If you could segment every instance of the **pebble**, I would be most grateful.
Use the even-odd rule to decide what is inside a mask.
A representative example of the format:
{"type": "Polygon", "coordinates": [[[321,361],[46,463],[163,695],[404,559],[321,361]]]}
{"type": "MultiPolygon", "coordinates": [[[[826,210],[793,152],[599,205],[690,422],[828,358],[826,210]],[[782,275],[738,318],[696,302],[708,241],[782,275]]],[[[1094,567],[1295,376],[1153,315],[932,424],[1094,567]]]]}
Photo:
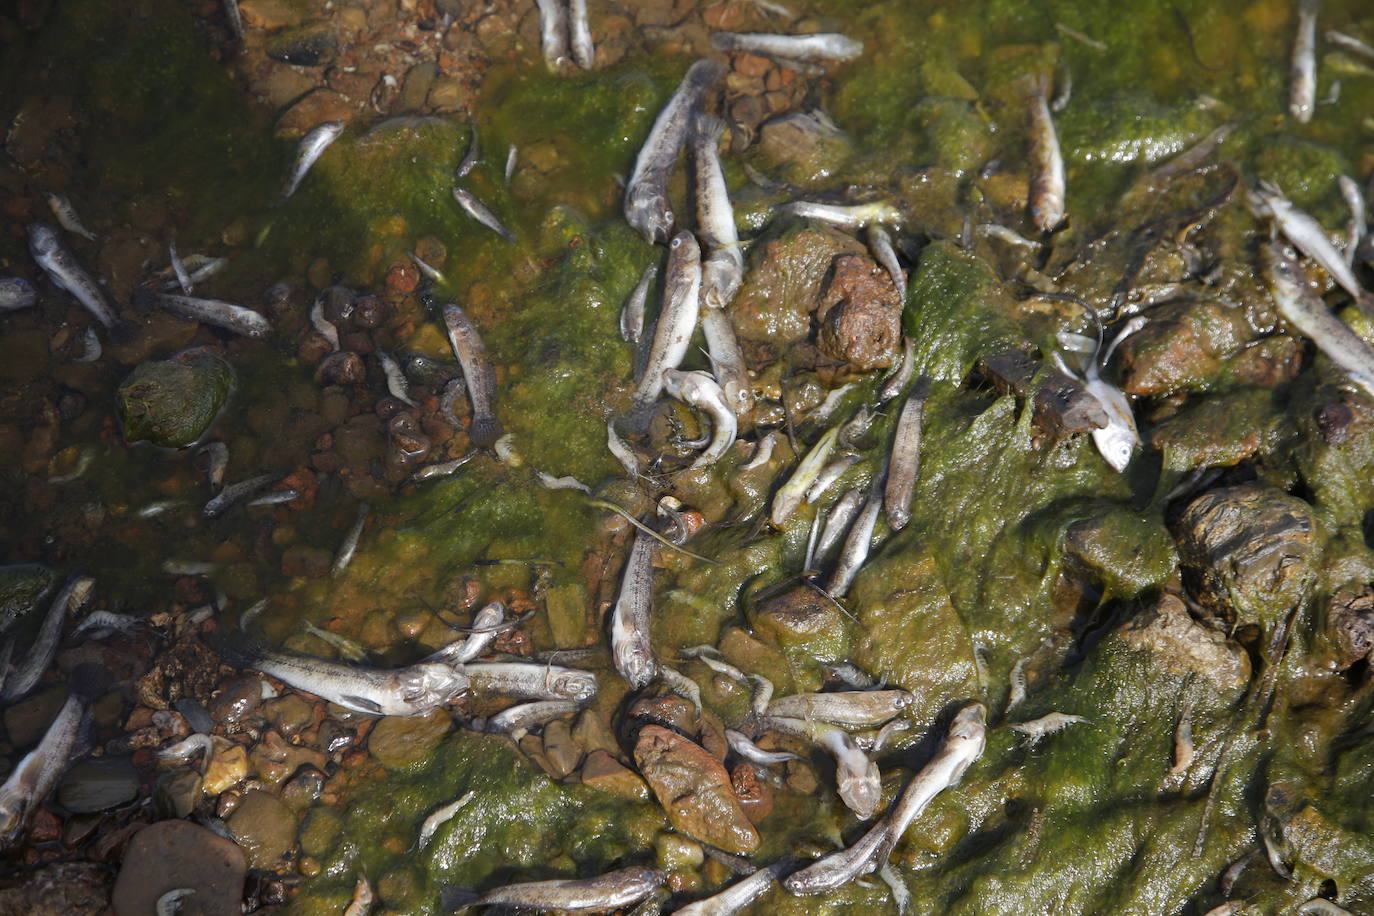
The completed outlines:
{"type": "Polygon", "coordinates": [[[201,798],[202,790],[202,778],[199,772],[191,768],[179,768],[159,775],[153,797],[156,809],[164,818],[184,818],[190,815],[201,798]]]}
{"type": "Polygon", "coordinates": [[[205,775],[203,787],[206,796],[216,796],[235,786],[248,775],[248,755],[243,745],[234,744],[227,747],[217,747],[205,775]]]}
{"type": "Polygon", "coordinates": [[[209,711],[212,718],[231,731],[237,725],[256,713],[262,702],[261,679],[255,676],[242,676],[228,681],[212,699],[209,706],[209,711]]]}
{"type": "Polygon", "coordinates": [[[92,813],[107,810],[127,802],[137,796],[139,785],[138,772],[127,757],[101,757],[80,760],[69,769],[58,786],[56,796],[57,802],[73,813],[92,813]]]}
{"type": "Polygon", "coordinates": [[[285,855],[295,843],[296,831],[296,816],[284,803],[270,793],[260,790],[253,790],[246,793],[237,808],[227,822],[238,844],[245,852],[251,865],[257,868],[269,868],[285,855]]]}

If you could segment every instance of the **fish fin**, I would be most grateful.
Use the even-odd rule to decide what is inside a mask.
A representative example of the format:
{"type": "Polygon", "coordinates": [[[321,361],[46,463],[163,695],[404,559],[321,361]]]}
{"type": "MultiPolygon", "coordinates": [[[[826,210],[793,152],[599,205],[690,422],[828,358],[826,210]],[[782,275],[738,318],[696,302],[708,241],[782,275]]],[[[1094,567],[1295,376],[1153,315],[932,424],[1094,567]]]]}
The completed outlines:
{"type": "Polygon", "coordinates": [[[441,889],[440,901],[442,910],[449,912],[457,911],[468,907],[482,896],[472,889],[453,885],[446,885],[441,889]]]}
{"type": "Polygon", "coordinates": [[[491,448],[504,433],[502,425],[495,417],[487,417],[483,418],[474,418],[469,428],[469,436],[473,444],[485,448],[491,448]]]}
{"type": "Polygon", "coordinates": [[[69,674],[69,687],[71,692],[87,702],[91,701],[104,694],[112,682],[112,677],[106,669],[95,663],[88,662],[77,665],[69,674]]]}
{"type": "Polygon", "coordinates": [[[130,343],[136,339],[142,329],[140,325],[128,319],[118,319],[109,329],[109,338],[113,343],[120,344],[130,343]]]}
{"type": "Polygon", "coordinates": [[[383,715],[383,708],[377,703],[367,698],[354,695],[341,695],[340,698],[344,703],[352,706],[361,711],[365,711],[377,715],[383,715]]]}

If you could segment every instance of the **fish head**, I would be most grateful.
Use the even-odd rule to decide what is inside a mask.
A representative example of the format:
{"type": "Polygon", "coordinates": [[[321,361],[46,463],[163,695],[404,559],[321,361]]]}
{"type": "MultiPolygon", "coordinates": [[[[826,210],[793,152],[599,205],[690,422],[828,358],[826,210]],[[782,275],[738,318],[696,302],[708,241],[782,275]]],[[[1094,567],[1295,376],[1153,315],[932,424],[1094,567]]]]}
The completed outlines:
{"type": "Polygon", "coordinates": [[[1137,439],[1133,431],[1126,431],[1114,418],[1109,418],[1109,423],[1107,427],[1093,430],[1092,435],[1093,441],[1101,455],[1116,472],[1121,473],[1125,471],[1131,460],[1137,439]]]}
{"type": "Polygon", "coordinates": [[[27,807],[21,789],[8,786],[0,790],[0,848],[6,847],[13,843],[22,828],[27,807]]]}
{"type": "Polygon", "coordinates": [[[881,783],[878,768],[865,754],[858,752],[837,761],[836,775],[838,794],[847,807],[861,819],[869,819],[876,811],[881,799],[881,783]]]}
{"type": "Polygon", "coordinates": [[[986,725],[986,707],[980,703],[972,703],[959,711],[952,722],[949,731],[949,737],[964,739],[978,738],[985,733],[986,725]]]}
{"type": "Polygon", "coordinates": [[[598,687],[596,677],[592,672],[568,670],[553,676],[550,683],[551,690],[558,696],[578,702],[584,702],[590,699],[596,694],[598,687]]]}
{"type": "Polygon", "coordinates": [[[666,241],[669,237],[674,223],[675,216],[668,202],[667,198],[653,188],[641,184],[633,187],[627,196],[625,206],[626,219],[651,245],[666,241]]]}
{"type": "Polygon", "coordinates": [[[29,236],[31,251],[35,257],[40,259],[48,257],[57,251],[60,243],[57,229],[50,224],[39,222],[30,224],[27,228],[29,236]]]}

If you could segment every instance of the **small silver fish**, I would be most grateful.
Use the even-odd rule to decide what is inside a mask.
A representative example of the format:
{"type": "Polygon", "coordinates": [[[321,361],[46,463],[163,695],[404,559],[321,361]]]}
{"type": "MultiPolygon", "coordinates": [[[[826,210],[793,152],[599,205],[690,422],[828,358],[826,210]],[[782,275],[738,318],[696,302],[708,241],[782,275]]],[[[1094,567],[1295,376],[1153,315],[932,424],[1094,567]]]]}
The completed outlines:
{"type": "Polygon", "coordinates": [[[175,240],[169,242],[169,256],[170,264],[174,272],[178,285],[183,293],[188,295],[193,292],[194,283],[177,252],[175,240]]]}
{"type": "Polygon", "coordinates": [[[31,307],[37,303],[37,292],[31,283],[23,278],[15,277],[0,278],[0,312],[12,311],[31,307]]]}
{"type": "Polygon", "coordinates": [[[906,302],[907,288],[906,278],[897,259],[896,251],[889,233],[879,224],[872,223],[865,230],[865,236],[868,246],[876,261],[887,271],[902,302],[906,302]]]}
{"type": "Polygon", "coordinates": [[[466,177],[479,161],[480,149],[478,130],[475,121],[471,125],[471,134],[469,144],[464,156],[455,170],[455,177],[460,178],[466,177]]]}
{"type": "Polygon", "coordinates": [[[786,858],[759,869],[709,898],[692,902],[674,911],[674,916],[733,916],[764,895],[784,873],[796,865],[792,859],[786,858]]]}
{"type": "Polygon", "coordinates": [[[702,300],[708,308],[724,308],[732,301],[743,279],[745,264],[718,147],[725,123],[720,119],[698,113],[692,133],[691,152],[696,174],[696,205],[698,230],[701,244],[708,251],[702,266],[702,300]]]}
{"type": "Polygon", "coordinates": [[[1299,0],[1297,26],[1290,67],[1290,82],[1289,111],[1300,124],[1309,122],[1315,108],[1315,96],[1317,83],[1316,70],[1316,22],[1320,0],[1299,0]]]}
{"type": "Polygon", "coordinates": [[[504,734],[517,742],[532,729],[545,725],[557,719],[575,714],[582,709],[582,704],[571,700],[538,700],[513,706],[486,719],[474,720],[472,724],[475,729],[493,734],[504,734]]]}
{"type": "Polygon", "coordinates": [[[707,351],[713,374],[721,387],[726,401],[737,418],[741,418],[752,412],[755,402],[752,385],[731,319],[724,309],[708,308],[700,311],[700,322],[707,345],[707,351]]]}
{"type": "Polygon", "coordinates": [[[476,661],[464,665],[461,670],[470,678],[474,694],[494,693],[517,698],[536,699],[566,699],[584,702],[596,694],[598,683],[594,672],[548,664],[519,662],[476,661]]]}
{"type": "Polygon", "coordinates": [[[836,764],[837,793],[846,806],[861,819],[869,819],[877,809],[881,796],[881,780],[878,768],[857,743],[853,737],[840,728],[827,724],[788,717],[770,717],[763,718],[760,725],[810,740],[833,757],[836,764]]]}
{"type": "Polygon", "coordinates": [[[1324,33],[1324,37],[1327,42],[1349,52],[1374,60],[1374,46],[1354,37],[1336,30],[1329,30],[1324,33]]]}
{"type": "Polygon", "coordinates": [[[883,474],[876,474],[871,482],[868,496],[862,508],[857,515],[845,539],[835,566],[825,590],[834,597],[844,597],[867,558],[872,546],[872,539],[877,520],[883,504],[883,474]]]}
{"type": "Polygon", "coordinates": [[[364,501],[360,503],[356,519],[343,540],[335,557],[331,569],[331,575],[335,577],[342,575],[349,565],[356,550],[370,512],[370,504],[364,501]]]}
{"type": "Polygon", "coordinates": [[[89,597],[94,586],[94,579],[80,574],[70,577],[49,607],[34,638],[18,661],[12,664],[0,692],[0,701],[11,703],[27,695],[38,683],[56,652],[63,624],[68,613],[79,609],[89,597]]]}
{"type": "Polygon", "coordinates": [[[409,396],[408,383],[400,366],[394,358],[384,350],[379,349],[374,352],[382,366],[389,393],[404,403],[412,407],[420,406],[409,396]]]}
{"type": "Polygon", "coordinates": [[[223,0],[224,7],[227,19],[232,33],[236,39],[242,41],[244,37],[244,25],[238,4],[238,0],[223,0]]]}
{"type": "Polygon", "coordinates": [[[798,507],[826,464],[839,436],[839,426],[828,429],[806,454],[791,477],[775,494],[769,520],[776,527],[781,527],[798,507]]]}
{"type": "Polygon", "coordinates": [[[492,407],[495,385],[495,374],[478,331],[461,307],[454,303],[447,303],[443,309],[443,316],[450,344],[462,368],[472,412],[469,435],[473,443],[482,448],[491,447],[503,434],[502,426],[495,416],[492,407]]]}
{"type": "Polygon", "coordinates": [[[612,657],[617,669],[635,691],[648,685],[657,672],[658,666],[650,643],[651,607],[653,588],[653,541],[641,531],[636,533],[623,573],[620,591],[611,615],[610,638],[612,657]]]}
{"type": "Polygon", "coordinates": [[[271,491],[261,496],[252,499],[244,504],[248,507],[259,507],[277,505],[292,502],[300,498],[300,493],[294,489],[287,488],[271,491]]]}
{"type": "Polygon", "coordinates": [[[816,544],[813,560],[818,563],[826,562],[831,553],[839,546],[865,501],[864,491],[857,487],[849,490],[834,504],[829,513],[816,544]]]}
{"type": "Polygon", "coordinates": [[[498,234],[506,241],[513,244],[518,240],[514,233],[504,226],[496,216],[480,201],[465,189],[454,187],[452,191],[453,197],[466,212],[480,223],[498,234]]]}
{"type": "Polygon", "coordinates": [[[860,456],[855,454],[845,454],[825,466],[805,494],[805,503],[812,504],[818,502],[835,482],[839,480],[847,471],[862,460],[860,456]]]}
{"type": "Polygon", "coordinates": [[[284,201],[292,196],[299,186],[307,173],[328,147],[340,136],[346,126],[344,121],[330,121],[318,125],[307,132],[298,143],[294,162],[290,171],[287,183],[281,199],[284,201]]]}
{"type": "Polygon", "coordinates": [[[350,665],[318,658],[283,654],[263,649],[226,649],[227,660],[239,667],[258,670],[298,689],[357,712],[374,715],[409,716],[422,715],[459,697],[469,688],[469,679],[464,673],[448,665],[433,663],[421,663],[397,669],[383,669],[350,665]]]}
{"type": "Polygon", "coordinates": [[[476,453],[475,451],[446,462],[427,465],[420,468],[412,475],[411,480],[415,482],[419,482],[433,478],[452,475],[473,458],[476,453]]]}
{"type": "Polygon", "coordinates": [[[508,625],[505,620],[506,608],[500,600],[488,603],[475,614],[468,636],[444,647],[427,657],[425,661],[441,662],[452,665],[461,665],[474,660],[485,654],[491,644],[501,632],[517,625],[518,621],[511,621],[508,625]]]}
{"type": "Polygon", "coordinates": [[[712,419],[712,434],[708,446],[690,465],[691,469],[703,468],[715,463],[733,445],[737,431],[737,422],[734,410],[726,398],[724,391],[710,374],[700,371],[683,372],[676,369],[668,369],[663,372],[664,389],[668,395],[690,406],[703,411],[712,419]]]}
{"type": "Polygon", "coordinates": [[[518,152],[516,145],[512,144],[509,149],[504,169],[504,182],[508,187],[510,184],[516,167],[518,152]]]}
{"type": "Polygon", "coordinates": [[[95,328],[86,328],[81,334],[81,355],[71,359],[73,363],[92,363],[99,359],[104,350],[100,345],[100,335],[95,332],[95,328]]]}
{"type": "Polygon", "coordinates": [[[386,113],[399,90],[399,82],[395,76],[389,73],[384,73],[372,89],[369,99],[371,105],[376,112],[380,114],[386,113]]]}
{"type": "Polygon", "coordinates": [[[595,62],[595,50],[588,17],[587,0],[569,0],[570,42],[573,56],[579,67],[585,70],[593,69],[595,62]]]}
{"type": "Polygon", "coordinates": [[[150,518],[164,513],[183,504],[181,500],[158,500],[153,502],[149,503],[135,511],[135,515],[140,518],[150,518]]]}
{"type": "Polygon", "coordinates": [[[912,704],[914,698],[910,692],[902,689],[886,689],[809,693],[799,694],[773,699],[768,708],[768,716],[792,718],[820,722],[847,727],[868,727],[882,725],[895,717],[912,704]]]}
{"type": "Polygon", "coordinates": [[[252,338],[262,338],[272,331],[269,321],[259,312],[224,301],[168,294],[157,294],[156,301],[159,307],[193,320],[225,329],[252,338]]]}
{"type": "Polygon", "coordinates": [[[213,574],[219,570],[220,564],[208,561],[198,561],[173,558],[167,558],[161,565],[161,570],[168,575],[185,576],[204,576],[213,574]]]}
{"type": "Polygon", "coordinates": [[[201,759],[201,769],[202,775],[207,771],[215,752],[214,738],[208,734],[196,733],[185,738],[175,744],[159,750],[157,754],[158,759],[162,761],[174,761],[186,762],[199,755],[201,759]]]}
{"type": "Polygon", "coordinates": [[[1277,186],[1261,181],[1250,194],[1249,201],[1255,212],[1270,217],[1286,239],[1304,254],[1318,262],[1337,284],[1350,294],[1360,308],[1368,314],[1374,313],[1374,305],[1368,292],[1364,290],[1351,267],[1332,242],[1321,224],[1308,214],[1295,207],[1277,186]]]}
{"type": "Polygon", "coordinates": [[[47,482],[51,484],[65,484],[76,480],[83,476],[89,469],[97,454],[93,448],[87,447],[81,450],[71,471],[66,473],[49,477],[47,482]]]}
{"type": "Polygon", "coordinates": [[[1033,224],[1043,233],[1053,232],[1063,221],[1065,214],[1066,182],[1063,158],[1048,100],[1048,77],[1043,76],[1035,81],[1027,102],[1028,107],[1031,174],[1029,193],[1029,205],[1033,224]]]}
{"type": "Polygon", "coordinates": [[[795,753],[767,751],[760,747],[743,734],[732,729],[726,729],[725,734],[728,744],[733,751],[751,762],[762,765],[773,765],[800,758],[795,753]]]}
{"type": "Polygon", "coordinates": [[[424,850],[439,827],[450,820],[464,807],[476,797],[476,791],[468,791],[454,801],[439,808],[427,817],[422,823],[417,840],[417,849],[424,850]]]}
{"type": "Polygon", "coordinates": [[[1347,175],[1343,174],[1338,177],[1338,183],[1343,197],[1352,215],[1347,225],[1346,236],[1345,261],[1353,268],[1357,251],[1367,229],[1367,216],[1364,196],[1358,184],[1347,175]]]}
{"type": "Polygon", "coordinates": [[[924,410],[929,388],[918,381],[916,389],[909,394],[900,413],[894,436],[884,494],[884,508],[890,528],[895,531],[901,530],[910,520],[915,484],[919,474],[924,410]]]}
{"type": "Polygon", "coordinates": [[[443,274],[438,270],[423,260],[413,251],[407,251],[408,255],[420,270],[423,275],[435,283],[446,284],[447,282],[443,274]]]}
{"type": "Polygon", "coordinates": [[[97,639],[102,634],[106,634],[114,632],[128,632],[144,624],[144,619],[131,615],[117,614],[109,611],[97,610],[87,615],[71,633],[71,639],[75,638],[86,632],[94,632],[97,639]]]}
{"type": "Polygon", "coordinates": [[[669,246],[669,255],[663,303],[642,377],[632,396],[634,407],[642,411],[651,406],[663,390],[665,370],[677,368],[686,354],[699,317],[701,269],[699,246],[693,234],[684,231],[675,236],[669,246]]]}
{"type": "MultiPolygon", "coordinates": [[[[180,259],[183,268],[186,273],[186,280],[192,284],[197,284],[222,271],[229,263],[228,259],[223,257],[210,257],[198,254],[192,254],[180,259]]],[[[162,287],[163,291],[172,291],[183,288],[177,276],[173,264],[173,275],[171,279],[164,281],[162,287]]],[[[164,270],[159,276],[166,275],[164,270]]]]}
{"type": "Polygon", "coordinates": [[[205,518],[215,518],[232,506],[251,497],[279,480],[279,474],[269,473],[260,475],[226,486],[203,507],[202,513],[205,518]]]}
{"type": "Polygon", "coordinates": [[[763,33],[714,32],[711,36],[712,47],[721,51],[735,51],[796,60],[820,60],[849,61],[863,54],[863,43],[839,33],[819,33],[800,35],[790,35],[763,33]]]}
{"type": "Polygon", "coordinates": [[[28,226],[30,250],[35,261],[48,275],[57,286],[74,296],[106,329],[113,329],[119,320],[102,287],[77,261],[75,257],[63,243],[55,228],[45,223],[33,223],[28,226]]]}
{"type": "Polygon", "coordinates": [[[559,72],[566,64],[569,58],[568,46],[569,42],[567,14],[561,0],[535,0],[540,16],[542,54],[550,71],[559,72]]]}
{"type": "Polygon", "coordinates": [[[776,209],[780,212],[807,219],[813,219],[843,228],[856,229],[879,223],[899,226],[903,217],[894,205],[885,201],[878,201],[854,205],[839,205],[801,200],[779,205],[776,209]]]}
{"type": "Polygon", "coordinates": [[[634,866],[587,879],[560,879],[513,884],[479,895],[453,887],[446,888],[441,900],[447,910],[463,907],[506,906],[545,910],[590,910],[607,911],[629,906],[647,897],[664,884],[665,876],[660,870],[634,866]]]}
{"type": "Polygon", "coordinates": [[[752,456],[748,462],[739,466],[740,471],[751,471],[768,463],[771,459],[778,437],[776,431],[770,431],[757,442],[752,456]]]}
{"type": "Polygon", "coordinates": [[[658,265],[650,264],[642,272],[639,280],[623,306],[620,318],[620,332],[623,339],[632,344],[639,344],[644,333],[645,320],[648,298],[658,272],[658,265]]]}
{"type": "Polygon", "coordinates": [[[324,304],[324,295],[315,299],[309,314],[310,321],[315,330],[329,342],[332,350],[336,351],[340,349],[339,337],[337,327],[324,316],[323,308],[324,304]]]}
{"type": "Polygon", "coordinates": [[[338,651],[340,657],[349,661],[361,661],[367,658],[368,654],[361,644],[340,634],[321,628],[307,620],[302,622],[302,628],[307,634],[311,635],[333,647],[338,651]]]}
{"type": "Polygon", "coordinates": [[[640,476],[641,464],[639,457],[621,438],[614,428],[614,421],[607,421],[607,441],[608,449],[617,459],[632,478],[640,476]]]}
{"type": "Polygon", "coordinates": [[[97,236],[84,227],[70,200],[63,195],[52,192],[44,192],[43,195],[51,210],[61,226],[68,231],[92,241],[96,240],[97,236]]]}
{"type": "Polygon", "coordinates": [[[342,916],[367,916],[370,912],[375,899],[373,890],[365,875],[359,875],[355,885],[354,893],[349,903],[343,911],[342,916]]]}

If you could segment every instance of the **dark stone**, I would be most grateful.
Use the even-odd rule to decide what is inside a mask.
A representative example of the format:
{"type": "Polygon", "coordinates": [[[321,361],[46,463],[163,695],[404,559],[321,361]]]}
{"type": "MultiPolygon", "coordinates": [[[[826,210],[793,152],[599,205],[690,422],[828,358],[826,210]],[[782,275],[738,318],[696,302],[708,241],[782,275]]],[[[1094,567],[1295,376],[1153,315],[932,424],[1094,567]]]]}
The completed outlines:
{"type": "Polygon", "coordinates": [[[114,889],[111,902],[116,916],[145,916],[154,912],[157,900],[168,891],[180,888],[193,888],[196,911],[203,916],[240,916],[247,864],[238,846],[206,829],[182,820],[165,820],[139,830],[129,843],[114,889]]]}
{"type": "Polygon", "coordinates": [[[264,50],[269,58],[293,65],[311,67],[325,65],[334,59],[337,49],[337,39],[328,27],[309,25],[283,30],[275,34],[267,43],[264,50]]]}

